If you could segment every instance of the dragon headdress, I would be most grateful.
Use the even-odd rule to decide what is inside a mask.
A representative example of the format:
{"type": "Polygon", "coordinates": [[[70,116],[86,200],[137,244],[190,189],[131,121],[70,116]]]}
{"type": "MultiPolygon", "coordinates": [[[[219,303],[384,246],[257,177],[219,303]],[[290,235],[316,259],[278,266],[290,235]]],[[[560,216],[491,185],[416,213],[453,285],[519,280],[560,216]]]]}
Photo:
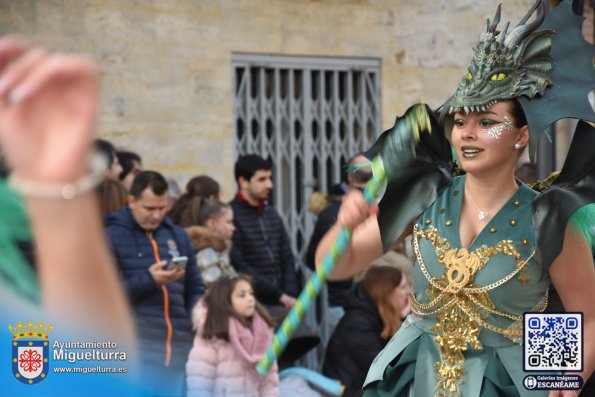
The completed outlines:
{"type": "MultiPolygon", "coordinates": [[[[386,170],[390,175],[380,206],[379,225],[385,250],[406,230],[408,224],[433,203],[444,187],[451,183],[455,170],[449,144],[441,127],[450,130],[453,118],[448,116],[460,109],[465,112],[480,111],[499,101],[516,99],[524,111],[530,130],[530,154],[534,161],[538,137],[553,123],[562,118],[574,118],[595,122],[595,113],[590,105],[588,96],[595,86],[595,71],[593,67],[594,47],[585,41],[580,32],[583,18],[576,15],[570,2],[564,1],[555,9],[547,14],[542,0],[538,0],[515,28],[510,29],[507,23],[501,32],[497,28],[500,22],[500,5],[492,22],[488,19],[467,74],[462,80],[456,92],[442,107],[440,114],[442,123],[434,119],[431,110],[427,111],[431,127],[424,129],[424,134],[417,134],[419,106],[413,106],[395,122],[395,126],[383,133],[375,144],[365,155],[371,159],[380,153],[386,170]]],[[[588,205],[595,206],[595,127],[580,121],[561,174],[550,188],[546,188],[534,201],[534,221],[540,254],[544,263],[549,265],[560,252],[567,223],[577,210],[588,205]]]]}
{"type": "Polygon", "coordinates": [[[538,137],[553,123],[562,118],[572,118],[595,121],[595,114],[589,102],[588,95],[595,87],[595,73],[593,66],[594,47],[585,41],[580,32],[580,26],[584,18],[576,15],[568,2],[564,1],[554,10],[546,15],[544,1],[538,0],[516,27],[509,30],[509,22],[501,32],[497,30],[500,19],[501,5],[497,10],[493,21],[489,19],[477,45],[467,74],[462,80],[456,92],[443,106],[442,116],[461,110],[468,112],[482,110],[499,101],[513,99],[518,100],[526,116],[530,133],[530,156],[534,159],[538,137]]]}

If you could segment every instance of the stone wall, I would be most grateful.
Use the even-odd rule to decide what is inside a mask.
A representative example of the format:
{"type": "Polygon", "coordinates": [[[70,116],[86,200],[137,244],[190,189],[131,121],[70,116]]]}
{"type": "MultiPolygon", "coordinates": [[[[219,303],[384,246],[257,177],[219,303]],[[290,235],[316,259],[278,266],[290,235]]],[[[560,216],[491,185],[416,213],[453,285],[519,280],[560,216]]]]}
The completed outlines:
{"type": "MultiPolygon", "coordinates": [[[[277,54],[364,57],[381,57],[382,79],[382,118],[384,128],[392,125],[395,115],[401,113],[412,103],[422,100],[436,107],[451,94],[465,72],[475,44],[487,18],[493,18],[497,1],[486,0],[219,0],[0,0],[0,32],[24,35],[53,48],[88,53],[98,62],[103,72],[103,106],[98,134],[116,143],[118,147],[136,151],[143,156],[146,167],[156,169],[185,183],[193,174],[208,173],[222,183],[224,199],[234,194],[233,171],[231,68],[231,52],[251,52],[277,54]]],[[[502,20],[516,24],[534,0],[504,0],[502,20]]]]}

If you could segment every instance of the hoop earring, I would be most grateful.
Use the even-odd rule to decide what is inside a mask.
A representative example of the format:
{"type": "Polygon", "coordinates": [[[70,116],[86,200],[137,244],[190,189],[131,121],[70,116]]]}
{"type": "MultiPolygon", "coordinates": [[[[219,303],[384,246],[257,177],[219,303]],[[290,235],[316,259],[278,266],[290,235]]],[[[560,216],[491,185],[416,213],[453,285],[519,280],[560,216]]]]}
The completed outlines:
{"type": "Polygon", "coordinates": [[[515,143],[514,146],[514,148],[518,150],[522,148],[522,145],[519,143],[515,143]]]}

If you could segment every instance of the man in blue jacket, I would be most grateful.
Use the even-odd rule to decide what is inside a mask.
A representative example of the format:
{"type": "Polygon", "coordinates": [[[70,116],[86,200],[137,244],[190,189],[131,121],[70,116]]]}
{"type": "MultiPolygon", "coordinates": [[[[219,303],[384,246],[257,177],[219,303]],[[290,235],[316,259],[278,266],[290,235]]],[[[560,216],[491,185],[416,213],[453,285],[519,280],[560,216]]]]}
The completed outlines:
{"type": "Polygon", "coordinates": [[[143,366],[143,379],[150,383],[149,387],[159,396],[181,396],[185,394],[185,365],[193,339],[190,316],[192,307],[204,292],[204,287],[195,262],[195,250],[186,232],[165,217],[168,200],[168,184],[161,174],[151,171],[143,171],[136,176],[130,190],[129,207],[108,215],[106,219],[106,232],[122,276],[124,285],[135,315],[141,362],[143,366]],[[168,266],[172,258],[186,255],[188,259],[186,268],[168,266]]]}

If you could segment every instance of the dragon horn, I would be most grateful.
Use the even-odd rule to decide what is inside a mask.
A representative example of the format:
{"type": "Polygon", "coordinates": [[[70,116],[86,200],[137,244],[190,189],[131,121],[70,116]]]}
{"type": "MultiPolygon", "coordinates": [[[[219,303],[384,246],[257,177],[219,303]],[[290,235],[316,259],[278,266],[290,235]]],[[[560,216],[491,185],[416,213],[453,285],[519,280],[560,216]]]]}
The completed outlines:
{"type": "Polygon", "coordinates": [[[504,41],[505,37],[506,37],[507,33],[510,23],[511,22],[507,22],[504,29],[500,34],[500,40],[499,45],[501,46],[504,41]]]}
{"type": "Polygon", "coordinates": [[[496,13],[493,20],[491,24],[489,19],[488,17],[486,29],[486,33],[494,33],[499,22],[500,22],[501,12],[501,4],[499,4],[497,8],[496,13]]]}
{"type": "Polygon", "coordinates": [[[538,0],[535,4],[531,9],[513,30],[509,33],[504,42],[505,47],[510,48],[514,48],[521,41],[539,27],[542,23],[545,17],[545,6],[541,0],[538,0]],[[535,20],[528,24],[526,23],[530,16],[534,13],[537,8],[538,13],[535,20]]]}

